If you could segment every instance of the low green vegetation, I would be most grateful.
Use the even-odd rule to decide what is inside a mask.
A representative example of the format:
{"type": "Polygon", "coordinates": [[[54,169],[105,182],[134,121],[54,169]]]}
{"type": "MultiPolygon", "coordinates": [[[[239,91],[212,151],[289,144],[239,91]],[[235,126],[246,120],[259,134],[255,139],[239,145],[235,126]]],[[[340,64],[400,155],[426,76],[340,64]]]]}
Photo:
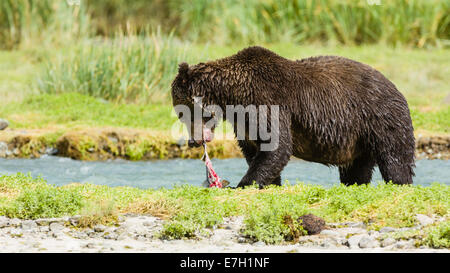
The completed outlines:
{"type": "Polygon", "coordinates": [[[244,225],[243,234],[254,240],[270,243],[280,243],[294,240],[305,233],[300,224],[295,221],[299,216],[309,213],[322,217],[328,222],[361,221],[375,230],[385,226],[398,227],[410,227],[416,225],[415,214],[439,215],[446,218],[445,222],[428,227],[421,243],[436,247],[448,247],[450,242],[449,233],[450,186],[436,183],[429,187],[415,186],[402,186],[380,183],[376,185],[350,186],[337,185],[329,188],[301,183],[279,187],[271,187],[261,190],[254,187],[243,189],[210,189],[186,185],[176,186],[172,189],[142,189],[127,187],[111,187],[88,184],[72,184],[60,187],[51,186],[41,179],[35,179],[23,174],[0,177],[0,215],[23,218],[53,217],[66,215],[83,214],[85,227],[95,223],[114,224],[117,220],[117,213],[130,213],[150,214],[167,220],[160,236],[164,238],[172,238],[194,237],[205,229],[215,227],[222,223],[224,217],[244,216],[244,225]]]}
{"type": "Polygon", "coordinates": [[[78,193],[65,188],[57,187],[47,184],[43,179],[35,179],[33,180],[26,176],[21,175],[17,175],[9,179],[3,179],[0,188],[0,197],[5,194],[8,196],[17,196],[11,203],[1,207],[2,212],[5,216],[26,219],[33,219],[49,217],[57,217],[63,215],[69,215],[78,212],[82,206],[82,196],[78,193]]]}
{"type": "Polygon", "coordinates": [[[77,93],[72,92],[59,95],[46,94],[30,96],[22,101],[8,104],[0,108],[0,116],[9,120],[12,128],[26,128],[31,129],[46,128],[105,127],[110,126],[117,127],[147,128],[155,130],[168,130],[177,119],[174,113],[172,113],[172,106],[167,104],[118,104],[114,103],[90,96],[77,93]]]}

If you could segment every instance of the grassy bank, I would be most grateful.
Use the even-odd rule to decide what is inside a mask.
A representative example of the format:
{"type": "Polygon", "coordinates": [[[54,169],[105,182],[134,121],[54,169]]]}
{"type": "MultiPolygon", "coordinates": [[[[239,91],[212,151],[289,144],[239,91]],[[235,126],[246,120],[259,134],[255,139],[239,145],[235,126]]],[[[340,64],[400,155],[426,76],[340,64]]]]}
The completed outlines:
{"type": "MultiPolygon", "coordinates": [[[[439,215],[447,218],[444,222],[428,227],[421,242],[435,247],[450,247],[449,227],[450,187],[442,184],[434,184],[430,187],[412,186],[398,186],[390,184],[345,187],[340,185],[327,188],[315,185],[298,184],[293,186],[272,187],[262,190],[251,188],[234,190],[230,189],[209,189],[191,186],[179,186],[172,189],[146,190],[128,187],[111,187],[88,184],[71,184],[60,188],[47,184],[43,179],[33,179],[25,175],[0,176],[0,215],[29,219],[81,214],[87,226],[99,223],[114,224],[120,213],[150,214],[167,220],[160,236],[167,238],[193,237],[204,229],[216,226],[223,221],[223,217],[236,216],[244,216],[244,225],[243,234],[251,238],[269,243],[278,243],[295,240],[291,235],[295,234],[299,235],[304,234],[300,225],[287,224],[286,219],[295,219],[307,213],[312,213],[323,218],[328,222],[360,221],[376,230],[384,226],[399,227],[410,227],[416,225],[415,214],[439,215]]],[[[411,234],[407,236],[418,236],[418,234],[411,234]]]]}

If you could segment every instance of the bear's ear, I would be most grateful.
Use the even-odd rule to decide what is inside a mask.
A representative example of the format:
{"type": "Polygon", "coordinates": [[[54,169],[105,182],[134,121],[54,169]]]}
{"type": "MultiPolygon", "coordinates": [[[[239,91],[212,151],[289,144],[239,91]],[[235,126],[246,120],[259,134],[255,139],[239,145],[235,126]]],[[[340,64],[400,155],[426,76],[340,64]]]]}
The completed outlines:
{"type": "Polygon", "coordinates": [[[189,69],[189,65],[185,62],[179,64],[178,72],[180,76],[182,76],[183,79],[187,79],[189,69]]]}

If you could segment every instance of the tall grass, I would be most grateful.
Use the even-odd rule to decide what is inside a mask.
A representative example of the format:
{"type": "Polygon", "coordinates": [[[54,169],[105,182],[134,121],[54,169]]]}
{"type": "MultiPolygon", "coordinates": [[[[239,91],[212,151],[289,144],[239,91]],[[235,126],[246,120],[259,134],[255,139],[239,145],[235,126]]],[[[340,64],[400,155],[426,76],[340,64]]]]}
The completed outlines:
{"type": "Polygon", "coordinates": [[[213,39],[221,43],[227,43],[237,41],[242,41],[251,43],[260,41],[271,42],[283,40],[291,42],[324,41],[334,40],[344,44],[356,44],[382,42],[390,44],[406,44],[421,47],[428,45],[439,45],[443,42],[449,42],[450,36],[450,1],[426,0],[394,0],[390,1],[380,0],[380,5],[371,5],[367,0],[267,0],[263,1],[253,0],[244,1],[232,0],[202,0],[180,3],[180,13],[181,27],[184,33],[192,33],[201,39],[213,39]]]}
{"type": "Polygon", "coordinates": [[[44,46],[48,45],[57,46],[61,44],[68,44],[81,37],[87,36],[89,32],[89,19],[84,6],[70,6],[66,1],[44,0],[0,0],[0,49],[12,49],[17,47],[21,44],[27,44],[31,46],[39,45],[44,46]]]}
{"type": "Polygon", "coordinates": [[[0,5],[0,42],[2,48],[11,48],[22,42],[35,38],[42,40],[64,41],[80,34],[87,35],[88,30],[94,35],[114,36],[120,28],[125,29],[130,26],[139,30],[150,26],[155,27],[160,26],[165,33],[175,30],[175,34],[182,39],[225,44],[244,43],[267,43],[278,41],[301,43],[315,41],[325,42],[330,41],[348,45],[384,42],[391,45],[403,44],[416,47],[445,46],[450,45],[450,1],[446,0],[248,0],[197,0],[193,1],[175,0],[137,0],[133,1],[119,0],[100,1],[92,0],[80,0],[80,6],[71,6],[62,0],[1,0],[0,5]]]}
{"type": "Polygon", "coordinates": [[[129,34],[119,36],[111,40],[86,41],[75,46],[56,58],[49,60],[45,71],[38,80],[38,87],[41,91],[55,94],[69,92],[77,92],[116,102],[122,102],[143,103],[163,101],[167,99],[170,88],[170,84],[176,74],[179,62],[186,60],[186,44],[178,44],[171,34],[167,36],[158,31],[147,31],[140,35],[129,34]]]}

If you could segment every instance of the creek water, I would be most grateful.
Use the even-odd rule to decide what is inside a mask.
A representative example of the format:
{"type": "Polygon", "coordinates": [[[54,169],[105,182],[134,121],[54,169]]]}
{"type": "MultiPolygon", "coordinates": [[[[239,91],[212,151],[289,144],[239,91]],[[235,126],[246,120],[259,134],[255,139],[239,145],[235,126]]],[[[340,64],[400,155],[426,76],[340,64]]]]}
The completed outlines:
{"type": "MultiPolygon", "coordinates": [[[[171,188],[175,185],[190,184],[200,186],[205,179],[205,167],[201,160],[187,159],[161,160],[135,162],[123,160],[114,160],[103,162],[93,162],[79,161],[61,157],[45,156],[38,159],[0,159],[0,175],[13,174],[18,172],[29,173],[34,177],[40,176],[52,184],[63,185],[73,182],[89,183],[113,186],[129,186],[143,188],[171,188]]],[[[337,167],[329,167],[319,164],[292,159],[282,172],[282,181],[288,180],[291,185],[300,181],[311,184],[319,184],[327,187],[339,184],[339,176],[337,167]]],[[[444,160],[418,160],[416,163],[414,184],[427,186],[434,182],[438,182],[450,185],[450,161],[444,160]]],[[[212,159],[213,165],[219,176],[230,181],[235,187],[248,168],[245,159],[239,158],[231,159],[212,159]]],[[[377,182],[382,180],[379,170],[377,168],[371,182],[377,182]]]]}

